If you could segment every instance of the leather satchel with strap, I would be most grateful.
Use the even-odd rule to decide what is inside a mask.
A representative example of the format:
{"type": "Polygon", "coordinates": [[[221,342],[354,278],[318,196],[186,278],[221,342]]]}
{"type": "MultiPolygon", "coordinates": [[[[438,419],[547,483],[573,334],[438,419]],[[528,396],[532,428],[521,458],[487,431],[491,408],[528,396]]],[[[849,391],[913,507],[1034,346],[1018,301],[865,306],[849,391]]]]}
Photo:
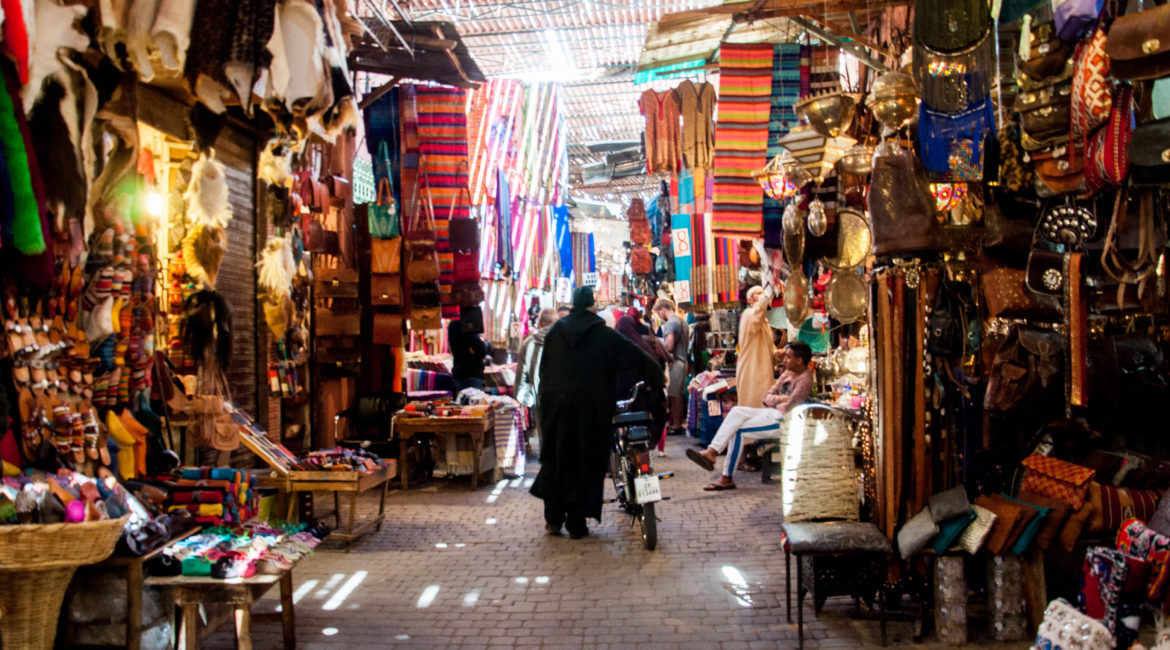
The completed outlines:
{"type": "Polygon", "coordinates": [[[421,214],[417,216],[404,236],[407,258],[405,272],[409,281],[413,283],[437,282],[440,274],[436,253],[436,243],[434,210],[425,160],[420,162],[420,185],[425,185],[426,199],[421,214]]]}
{"type": "Polygon", "coordinates": [[[1154,192],[1143,191],[1139,199],[1139,208],[1137,217],[1138,241],[1137,256],[1132,260],[1125,257],[1121,250],[1120,239],[1130,218],[1128,206],[1129,188],[1123,185],[1116,198],[1113,217],[1106,235],[1101,261],[1104,271],[1113,279],[1120,283],[1118,294],[1119,309],[1124,300],[1124,284],[1134,284],[1138,286],[1138,298],[1142,296],[1149,280],[1155,276],[1160,250],[1165,241],[1163,236],[1161,247],[1158,242],[1156,204],[1154,192]]]}

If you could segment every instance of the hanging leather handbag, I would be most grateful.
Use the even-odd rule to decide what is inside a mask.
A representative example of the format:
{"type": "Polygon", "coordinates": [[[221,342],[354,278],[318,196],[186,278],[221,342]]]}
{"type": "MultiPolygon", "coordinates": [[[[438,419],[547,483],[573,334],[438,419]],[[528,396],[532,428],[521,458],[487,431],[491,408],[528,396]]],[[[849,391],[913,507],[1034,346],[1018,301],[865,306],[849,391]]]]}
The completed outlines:
{"type": "Polygon", "coordinates": [[[399,314],[376,312],[373,318],[373,325],[372,342],[376,345],[387,345],[397,347],[401,347],[403,343],[403,317],[399,314]]]}
{"type": "MultiPolygon", "coordinates": [[[[1135,185],[1148,186],[1164,185],[1170,183],[1170,117],[1143,123],[1134,129],[1127,148],[1129,167],[1132,180],[1135,185]]],[[[1170,41],[1170,33],[1165,37],[1170,41]]]]}
{"type": "Polygon", "coordinates": [[[484,323],[484,315],[482,309],[479,305],[469,305],[467,306],[461,306],[459,311],[460,327],[464,334],[481,334],[485,332],[484,323]]]}
{"type": "Polygon", "coordinates": [[[379,306],[396,306],[402,304],[402,285],[400,275],[373,274],[370,278],[370,300],[372,305],[379,306]]]}
{"type": "Polygon", "coordinates": [[[358,336],[360,332],[360,312],[356,311],[346,312],[336,312],[328,308],[318,307],[314,313],[314,334],[319,337],[332,336],[358,336]]]}
{"type": "Polygon", "coordinates": [[[478,250],[480,246],[480,234],[478,220],[471,218],[459,218],[449,220],[449,242],[451,250],[462,252],[478,250]]]}
{"type": "Polygon", "coordinates": [[[479,281],[480,277],[480,273],[478,265],[479,261],[479,250],[473,250],[469,252],[463,251],[457,251],[453,253],[453,282],[479,281]]]}
{"type": "Polygon", "coordinates": [[[630,262],[631,272],[636,275],[647,274],[653,272],[653,261],[649,249],[642,245],[634,245],[630,254],[630,262]]]}
{"type": "Polygon", "coordinates": [[[1110,116],[1106,124],[1089,137],[1085,145],[1086,166],[1085,171],[1085,182],[1090,195],[1119,186],[1127,176],[1129,167],[1128,149],[1131,141],[1133,128],[1133,110],[1132,85],[1121,84],[1115,89],[1110,111],[1110,116]]]}
{"type": "Polygon", "coordinates": [[[1026,326],[1014,326],[996,353],[989,376],[984,402],[985,409],[998,412],[1025,411],[1044,416],[1051,414],[1063,404],[1063,339],[1058,333],[1026,326]]]}
{"type": "Polygon", "coordinates": [[[371,272],[377,274],[398,274],[401,269],[401,259],[402,237],[397,237],[390,239],[371,239],[371,272]]]}
{"type": "Polygon", "coordinates": [[[461,307],[465,306],[478,305],[485,301],[485,293],[482,286],[478,280],[474,281],[462,282],[454,282],[451,293],[451,302],[461,307]]]}
{"type": "Polygon", "coordinates": [[[873,249],[876,256],[923,251],[937,251],[942,249],[941,225],[935,214],[935,202],[930,190],[930,182],[923,167],[912,152],[888,146],[875,154],[868,203],[873,231],[873,249]]]}
{"type": "Polygon", "coordinates": [[[1113,89],[1109,81],[1109,58],[1105,51],[1106,33],[1104,24],[1099,22],[1092,36],[1078,45],[1071,90],[1071,139],[1074,144],[1083,144],[1088,135],[1109,119],[1112,102],[1113,89]]]}
{"type": "Polygon", "coordinates": [[[1019,114],[1021,128],[1033,140],[1040,141],[1069,133],[1072,86],[1072,78],[1063,78],[1033,89],[1020,92],[1015,99],[1014,109],[1019,114]]]}
{"type": "Polygon", "coordinates": [[[358,298],[359,276],[357,269],[334,269],[322,268],[315,272],[313,289],[316,298],[358,298]]]}
{"type": "Polygon", "coordinates": [[[424,307],[431,307],[440,305],[441,295],[440,290],[437,284],[433,282],[427,283],[412,283],[410,286],[410,303],[412,310],[415,306],[424,307]]]}
{"type": "Polygon", "coordinates": [[[631,241],[636,244],[650,244],[652,237],[650,226],[646,213],[643,200],[639,198],[633,198],[627,212],[627,216],[630,224],[630,233],[631,241]]]}
{"type": "Polygon", "coordinates": [[[1089,209],[1071,203],[1057,206],[1046,211],[1037,224],[1036,235],[1050,243],[1076,249],[1080,248],[1095,237],[1098,226],[1097,218],[1089,209]]]}
{"type": "Polygon", "coordinates": [[[1025,286],[1032,294],[1037,303],[1049,310],[1055,312],[1060,312],[1062,308],[1062,298],[1065,284],[1067,280],[1064,271],[1064,259],[1067,254],[1034,245],[1029,254],[1025,278],[1025,286]]]}
{"type": "Polygon", "coordinates": [[[1115,78],[1123,80],[1150,80],[1170,76],[1170,2],[1139,12],[1117,17],[1110,28],[1106,45],[1106,52],[1110,58],[1111,73],[1115,78]]]}
{"type": "Polygon", "coordinates": [[[1027,61],[1018,61],[1019,82],[1022,88],[1027,89],[1033,87],[1036,81],[1061,75],[1067,71],[1071,72],[1072,59],[1076,46],[1076,42],[1067,42],[1055,37],[1052,22],[1032,26],[1032,43],[1027,61]]]}
{"type": "Polygon", "coordinates": [[[1066,144],[1037,151],[1031,154],[1036,175],[1036,191],[1040,197],[1050,197],[1059,195],[1080,193],[1085,190],[1084,169],[1084,156],[1080,150],[1070,147],[1066,144]]]}
{"type": "Polygon", "coordinates": [[[441,323],[441,312],[439,307],[411,307],[409,318],[410,329],[414,331],[432,330],[436,330],[440,329],[441,323]]]}
{"type": "Polygon", "coordinates": [[[419,217],[404,235],[404,246],[406,250],[406,265],[405,272],[409,281],[413,283],[427,283],[436,281],[440,274],[436,252],[436,242],[434,208],[432,198],[432,189],[429,183],[429,175],[426,170],[426,162],[424,158],[420,163],[419,179],[417,191],[425,191],[425,199],[419,217]]]}

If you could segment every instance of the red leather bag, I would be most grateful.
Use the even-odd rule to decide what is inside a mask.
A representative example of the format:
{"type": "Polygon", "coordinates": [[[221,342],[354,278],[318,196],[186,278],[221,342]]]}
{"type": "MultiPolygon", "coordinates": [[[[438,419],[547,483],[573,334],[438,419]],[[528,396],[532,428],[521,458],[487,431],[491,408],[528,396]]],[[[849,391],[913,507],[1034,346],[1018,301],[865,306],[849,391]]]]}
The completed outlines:
{"type": "Polygon", "coordinates": [[[1084,172],[1086,187],[1091,195],[1107,189],[1119,186],[1128,173],[1129,162],[1127,152],[1133,128],[1133,108],[1132,85],[1119,85],[1114,93],[1108,122],[1087,140],[1085,152],[1086,162],[1084,172]]]}

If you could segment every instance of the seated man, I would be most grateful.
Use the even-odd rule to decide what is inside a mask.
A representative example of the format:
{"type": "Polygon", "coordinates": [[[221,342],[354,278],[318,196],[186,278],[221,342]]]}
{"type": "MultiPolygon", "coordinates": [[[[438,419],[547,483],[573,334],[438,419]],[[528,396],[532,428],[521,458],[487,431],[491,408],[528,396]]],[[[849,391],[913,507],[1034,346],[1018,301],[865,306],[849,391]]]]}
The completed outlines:
{"type": "Polygon", "coordinates": [[[704,487],[704,491],[718,491],[734,489],[735,485],[732,477],[745,437],[749,440],[771,439],[779,436],[781,418],[792,408],[808,400],[812,390],[812,376],[808,366],[811,360],[811,350],[807,343],[798,341],[787,344],[785,351],[784,364],[785,370],[764,396],[764,408],[736,406],[727,413],[709,447],[700,452],[693,449],[687,450],[687,457],[708,471],[713,470],[715,461],[721,452],[728,450],[721,474],[718,480],[704,487]]]}

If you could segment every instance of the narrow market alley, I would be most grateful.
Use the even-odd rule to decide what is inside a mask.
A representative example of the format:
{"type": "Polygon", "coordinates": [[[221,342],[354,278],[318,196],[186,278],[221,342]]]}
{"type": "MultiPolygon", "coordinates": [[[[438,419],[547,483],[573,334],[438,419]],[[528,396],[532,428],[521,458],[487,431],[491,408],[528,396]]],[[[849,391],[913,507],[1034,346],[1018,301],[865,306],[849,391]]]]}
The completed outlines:
{"type": "MultiPolygon", "coordinates": [[[[796,648],[797,626],[785,622],[784,556],[780,540],[779,484],[762,485],[758,473],[742,474],[735,492],[705,493],[700,488],[710,477],[684,458],[688,437],[668,437],[668,457],[656,460],[657,469],[677,473],[662,485],[668,500],[660,505],[658,550],[644,551],[638,533],[615,505],[606,505],[601,525],[591,521],[590,537],[580,540],[545,535],[540,502],[526,492],[537,469],[531,462],[524,477],[469,491],[467,479],[437,480],[407,491],[393,490],[387,500],[388,518],[381,531],[356,541],[347,552],[329,540],[294,571],[298,648],[579,648],[700,649],[796,648]]],[[[879,647],[879,622],[854,620],[849,598],[831,598],[817,621],[806,598],[805,648],[879,647]]],[[[280,647],[279,623],[254,623],[253,637],[256,648],[280,647]]],[[[888,647],[910,646],[911,623],[891,620],[888,647]]],[[[209,648],[234,648],[231,626],[225,626],[207,643],[209,648]]],[[[254,609],[258,613],[274,611],[279,604],[275,590],[254,609]]],[[[371,513],[377,506],[372,494],[361,503],[371,513]]],[[[913,646],[924,650],[938,646],[926,643],[913,646]]]]}

